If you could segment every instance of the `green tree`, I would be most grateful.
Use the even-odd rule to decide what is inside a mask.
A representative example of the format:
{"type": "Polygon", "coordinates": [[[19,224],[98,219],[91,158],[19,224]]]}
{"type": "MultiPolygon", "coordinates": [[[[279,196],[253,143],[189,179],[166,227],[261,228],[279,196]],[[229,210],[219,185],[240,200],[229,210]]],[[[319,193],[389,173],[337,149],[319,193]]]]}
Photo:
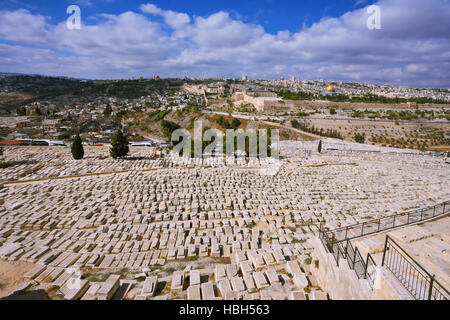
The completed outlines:
{"type": "Polygon", "coordinates": [[[112,143],[112,147],[110,149],[110,154],[112,158],[116,159],[125,157],[129,152],[129,144],[127,136],[123,134],[122,130],[118,130],[112,137],[111,139],[112,143]]]}
{"type": "Polygon", "coordinates": [[[164,120],[161,121],[161,126],[164,134],[169,141],[171,140],[173,132],[178,129],[181,129],[181,127],[177,124],[176,123],[164,120]]]}
{"type": "Polygon", "coordinates": [[[82,141],[79,135],[80,134],[77,134],[74,139],[72,145],[71,150],[73,157],[75,160],[79,160],[83,159],[84,155],[84,149],[82,143],[82,141]]]}
{"type": "Polygon", "coordinates": [[[231,125],[233,129],[237,129],[241,124],[241,121],[239,119],[235,118],[232,121],[231,125]]]}
{"type": "Polygon", "coordinates": [[[112,109],[110,105],[107,105],[105,108],[104,112],[104,116],[110,116],[112,113],[112,109]]]}
{"type": "Polygon", "coordinates": [[[25,107],[23,106],[16,109],[16,111],[17,115],[21,116],[25,116],[27,112],[25,107]]]}
{"type": "Polygon", "coordinates": [[[322,149],[322,140],[320,140],[318,147],[318,152],[321,153],[322,149]]]}
{"type": "Polygon", "coordinates": [[[69,140],[71,137],[69,133],[67,132],[62,132],[62,133],[58,135],[58,140],[69,140]]]}
{"type": "Polygon", "coordinates": [[[228,121],[222,116],[220,116],[216,121],[222,128],[227,129],[231,129],[232,127],[228,121]]]}

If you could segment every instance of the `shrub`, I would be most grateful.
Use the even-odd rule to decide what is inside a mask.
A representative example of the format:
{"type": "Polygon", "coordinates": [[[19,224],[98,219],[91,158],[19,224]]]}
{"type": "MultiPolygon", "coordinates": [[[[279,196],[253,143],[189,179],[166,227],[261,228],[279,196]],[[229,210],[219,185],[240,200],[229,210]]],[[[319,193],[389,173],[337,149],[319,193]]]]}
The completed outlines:
{"type": "Polygon", "coordinates": [[[6,162],[0,162],[0,169],[5,169],[13,166],[16,165],[16,162],[10,161],[6,162]]]}
{"type": "Polygon", "coordinates": [[[173,132],[178,129],[181,129],[181,127],[177,124],[176,123],[164,120],[161,123],[164,135],[169,139],[171,139],[172,135],[173,132]]]}
{"type": "Polygon", "coordinates": [[[232,121],[231,125],[233,129],[237,129],[241,124],[241,121],[239,119],[235,118],[232,121]]]}
{"type": "Polygon", "coordinates": [[[232,127],[228,121],[222,116],[220,116],[216,121],[222,128],[227,129],[231,129],[232,127]]]}
{"type": "Polygon", "coordinates": [[[167,115],[172,111],[168,110],[162,110],[164,111],[160,111],[158,115],[155,119],[154,121],[156,122],[160,122],[159,121],[164,119],[166,115],[167,115]]]}
{"type": "Polygon", "coordinates": [[[355,134],[354,138],[355,142],[360,143],[365,143],[365,134],[361,134],[363,135],[356,133],[358,134],[355,134]]]}

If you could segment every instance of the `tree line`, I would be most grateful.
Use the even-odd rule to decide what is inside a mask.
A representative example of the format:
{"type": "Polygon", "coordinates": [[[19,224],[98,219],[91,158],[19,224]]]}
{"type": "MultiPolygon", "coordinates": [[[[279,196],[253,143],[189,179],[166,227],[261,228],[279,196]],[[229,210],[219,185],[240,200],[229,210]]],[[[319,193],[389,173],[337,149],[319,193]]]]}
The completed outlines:
{"type": "Polygon", "coordinates": [[[308,124],[301,122],[300,122],[295,119],[291,120],[291,125],[295,128],[310,133],[324,137],[328,137],[333,138],[340,139],[342,140],[343,138],[340,132],[336,130],[330,129],[325,130],[322,128],[319,129],[314,127],[314,125],[309,126],[308,124]]]}
{"type": "Polygon", "coordinates": [[[372,94],[368,94],[363,96],[355,96],[351,97],[346,95],[339,94],[331,96],[332,95],[326,95],[316,94],[305,92],[294,92],[287,90],[279,90],[281,91],[276,91],[277,95],[285,100],[314,100],[318,99],[325,100],[333,102],[342,102],[365,103],[376,103],[397,104],[401,103],[414,102],[420,104],[425,104],[429,103],[436,104],[447,104],[450,102],[443,100],[434,99],[427,97],[407,98],[401,98],[397,97],[393,98],[372,94]]]}
{"type": "MultiPolygon", "coordinates": [[[[122,132],[122,130],[117,130],[111,138],[111,144],[110,153],[111,157],[115,159],[119,158],[123,158],[127,156],[129,152],[129,141],[127,135],[122,132]]],[[[81,138],[78,133],[74,138],[71,147],[71,151],[72,155],[75,160],[79,160],[83,159],[84,155],[84,149],[81,138]]]]}

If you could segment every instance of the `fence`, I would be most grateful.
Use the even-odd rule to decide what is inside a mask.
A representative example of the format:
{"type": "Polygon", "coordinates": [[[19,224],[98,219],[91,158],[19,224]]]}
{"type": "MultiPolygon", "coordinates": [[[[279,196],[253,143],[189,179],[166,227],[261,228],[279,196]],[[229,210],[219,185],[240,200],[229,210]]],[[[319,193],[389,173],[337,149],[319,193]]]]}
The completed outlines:
{"type": "Polygon", "coordinates": [[[383,255],[382,266],[386,266],[410,293],[416,300],[448,300],[450,296],[449,291],[444,288],[439,282],[435,280],[435,276],[430,274],[421,266],[403,249],[390,237],[386,236],[384,251],[383,255]]]}
{"type": "Polygon", "coordinates": [[[355,271],[358,278],[361,279],[367,279],[371,288],[373,289],[375,284],[376,276],[375,272],[376,270],[376,265],[370,253],[368,254],[366,259],[363,258],[358,248],[354,247],[349,240],[345,242],[341,241],[336,241],[327,237],[327,233],[320,229],[319,233],[319,237],[321,240],[327,251],[331,253],[335,259],[338,266],[341,258],[346,259],[350,268],[355,271]]]}
{"type": "Polygon", "coordinates": [[[396,215],[378,219],[337,229],[326,231],[327,235],[327,238],[333,239],[333,241],[346,241],[396,228],[423,221],[444,215],[450,212],[450,200],[428,208],[418,209],[409,212],[401,213],[396,215]]]}
{"type": "MultiPolygon", "coordinates": [[[[328,252],[333,255],[338,266],[341,258],[346,259],[351,269],[354,269],[359,279],[367,279],[372,289],[375,283],[375,277],[374,273],[376,265],[369,252],[366,259],[364,260],[358,248],[352,246],[350,241],[357,238],[400,227],[441,216],[450,212],[450,201],[447,201],[431,207],[420,209],[366,222],[328,231],[323,230],[321,225],[319,229],[319,237],[328,252]]],[[[447,292],[444,288],[431,277],[428,281],[437,288],[433,290],[434,295],[441,296],[441,292],[447,292]]]]}

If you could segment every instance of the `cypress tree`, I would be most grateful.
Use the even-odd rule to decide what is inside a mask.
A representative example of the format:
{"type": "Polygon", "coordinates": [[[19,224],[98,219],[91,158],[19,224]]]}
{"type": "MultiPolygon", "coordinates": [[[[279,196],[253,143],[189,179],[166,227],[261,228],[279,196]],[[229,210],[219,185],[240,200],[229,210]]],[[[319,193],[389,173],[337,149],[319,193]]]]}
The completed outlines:
{"type": "Polygon", "coordinates": [[[322,140],[320,140],[318,147],[318,152],[321,153],[322,149],[322,140]]]}
{"type": "Polygon", "coordinates": [[[112,113],[112,109],[110,105],[107,105],[105,108],[104,112],[104,116],[110,116],[112,113]]]}
{"type": "Polygon", "coordinates": [[[75,160],[79,160],[83,159],[84,155],[84,151],[81,138],[80,137],[78,133],[74,138],[71,149],[73,157],[75,160]]]}
{"type": "Polygon", "coordinates": [[[128,139],[123,133],[120,129],[112,136],[111,140],[112,142],[112,146],[110,149],[110,154],[112,158],[116,159],[125,157],[129,152],[129,145],[128,139]]]}

